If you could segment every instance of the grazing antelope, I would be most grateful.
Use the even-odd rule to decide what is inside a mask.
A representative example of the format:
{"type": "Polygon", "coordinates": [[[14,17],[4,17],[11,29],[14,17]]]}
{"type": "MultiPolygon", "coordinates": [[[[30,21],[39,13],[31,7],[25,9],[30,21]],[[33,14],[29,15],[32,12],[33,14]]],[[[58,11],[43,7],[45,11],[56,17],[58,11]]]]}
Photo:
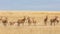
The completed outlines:
{"type": "Polygon", "coordinates": [[[47,15],[46,18],[44,20],[44,24],[47,25],[48,17],[47,15]]]}
{"type": "Polygon", "coordinates": [[[56,22],[59,23],[58,16],[54,16],[56,17],[54,19],[50,19],[51,24],[50,25],[54,24],[54,27],[56,22]]]}
{"type": "Polygon", "coordinates": [[[18,19],[17,21],[18,27],[20,24],[24,24],[24,23],[26,19],[25,15],[23,19],[18,19]]]}

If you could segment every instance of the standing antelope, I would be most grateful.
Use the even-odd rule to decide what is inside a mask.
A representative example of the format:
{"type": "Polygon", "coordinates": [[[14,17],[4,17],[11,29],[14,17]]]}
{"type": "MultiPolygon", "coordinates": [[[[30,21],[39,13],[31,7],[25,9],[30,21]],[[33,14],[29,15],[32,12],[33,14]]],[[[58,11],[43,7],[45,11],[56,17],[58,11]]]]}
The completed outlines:
{"type": "Polygon", "coordinates": [[[25,15],[23,19],[18,19],[17,21],[18,27],[20,24],[24,24],[24,23],[26,19],[25,15]]]}
{"type": "Polygon", "coordinates": [[[6,26],[8,22],[8,18],[6,17],[2,17],[2,22],[4,26],[6,26]]]}
{"type": "Polygon", "coordinates": [[[44,20],[44,24],[47,25],[48,17],[47,15],[46,18],[44,20]]]}
{"type": "Polygon", "coordinates": [[[28,24],[30,25],[32,23],[36,24],[36,22],[35,18],[31,18],[29,17],[27,18],[28,20],[28,24]]]}
{"type": "Polygon", "coordinates": [[[58,16],[54,16],[56,17],[54,19],[50,19],[51,24],[50,25],[54,24],[54,27],[56,22],[59,23],[58,16]]]}

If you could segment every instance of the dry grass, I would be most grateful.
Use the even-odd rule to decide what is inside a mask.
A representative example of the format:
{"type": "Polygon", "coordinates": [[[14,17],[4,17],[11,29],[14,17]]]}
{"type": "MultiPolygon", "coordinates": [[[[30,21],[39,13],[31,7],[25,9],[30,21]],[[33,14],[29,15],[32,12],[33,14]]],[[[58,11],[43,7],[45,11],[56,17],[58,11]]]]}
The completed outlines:
{"type": "Polygon", "coordinates": [[[23,11],[19,12],[20,11],[16,12],[12,11],[14,12],[10,11],[12,12],[3,11],[3,13],[1,10],[0,15],[1,16],[6,16],[10,19],[7,19],[11,21],[13,20],[17,20],[19,18],[23,18],[21,17],[26,16],[35,17],[37,21],[37,22],[36,26],[33,26],[33,24],[29,26],[28,26],[26,22],[24,26],[22,26],[22,25],[18,27],[19,26],[14,25],[16,26],[9,26],[9,25],[5,27],[1,24],[3,23],[0,23],[0,34],[60,34],[60,23],[58,24],[55,25],[57,26],[50,26],[49,23],[50,23],[49,21],[47,26],[44,26],[44,22],[43,21],[46,15],[49,16],[49,19],[54,18],[54,16],[59,16],[59,21],[60,19],[60,12],[46,12],[42,11],[44,12],[38,12],[40,11],[36,12],[32,11],[33,12],[26,12],[28,11],[24,12],[25,11],[21,12],[23,11]]]}

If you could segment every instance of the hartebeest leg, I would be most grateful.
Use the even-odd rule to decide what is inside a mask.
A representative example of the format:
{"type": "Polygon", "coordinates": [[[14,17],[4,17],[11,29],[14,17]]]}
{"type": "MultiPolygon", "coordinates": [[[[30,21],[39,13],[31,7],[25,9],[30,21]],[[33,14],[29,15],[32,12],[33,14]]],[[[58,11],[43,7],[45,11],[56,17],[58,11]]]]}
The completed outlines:
{"type": "Polygon", "coordinates": [[[54,25],[55,27],[55,23],[54,21],[54,25]]]}
{"type": "Polygon", "coordinates": [[[52,26],[52,21],[50,25],[52,26]]]}
{"type": "Polygon", "coordinates": [[[30,24],[32,23],[28,23],[28,26],[32,25],[30,24]]]}
{"type": "Polygon", "coordinates": [[[47,25],[47,22],[44,22],[45,25],[47,25]]]}
{"type": "Polygon", "coordinates": [[[17,23],[17,26],[20,26],[20,23],[17,23]]]}
{"type": "Polygon", "coordinates": [[[8,24],[4,23],[2,24],[5,26],[8,24]]]}

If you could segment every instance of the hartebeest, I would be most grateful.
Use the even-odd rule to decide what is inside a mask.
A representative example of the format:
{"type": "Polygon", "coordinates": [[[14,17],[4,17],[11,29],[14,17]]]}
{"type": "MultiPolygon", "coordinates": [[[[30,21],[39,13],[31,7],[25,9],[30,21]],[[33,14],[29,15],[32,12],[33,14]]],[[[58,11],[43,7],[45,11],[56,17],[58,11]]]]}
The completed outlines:
{"type": "Polygon", "coordinates": [[[8,18],[6,17],[2,17],[2,20],[1,20],[4,26],[6,26],[8,22],[8,18]]]}
{"type": "Polygon", "coordinates": [[[47,15],[46,18],[44,20],[44,24],[47,25],[48,17],[47,15]]]}
{"type": "Polygon", "coordinates": [[[27,19],[28,21],[29,26],[31,23],[36,24],[36,22],[35,18],[28,17],[27,19]]]}
{"type": "Polygon", "coordinates": [[[54,16],[56,17],[54,19],[50,19],[51,24],[50,25],[54,24],[54,27],[56,22],[59,23],[58,16],[54,16]]]}
{"type": "Polygon", "coordinates": [[[24,24],[24,23],[26,19],[25,15],[24,18],[20,19],[17,20],[18,27],[20,24],[24,24]]]}

